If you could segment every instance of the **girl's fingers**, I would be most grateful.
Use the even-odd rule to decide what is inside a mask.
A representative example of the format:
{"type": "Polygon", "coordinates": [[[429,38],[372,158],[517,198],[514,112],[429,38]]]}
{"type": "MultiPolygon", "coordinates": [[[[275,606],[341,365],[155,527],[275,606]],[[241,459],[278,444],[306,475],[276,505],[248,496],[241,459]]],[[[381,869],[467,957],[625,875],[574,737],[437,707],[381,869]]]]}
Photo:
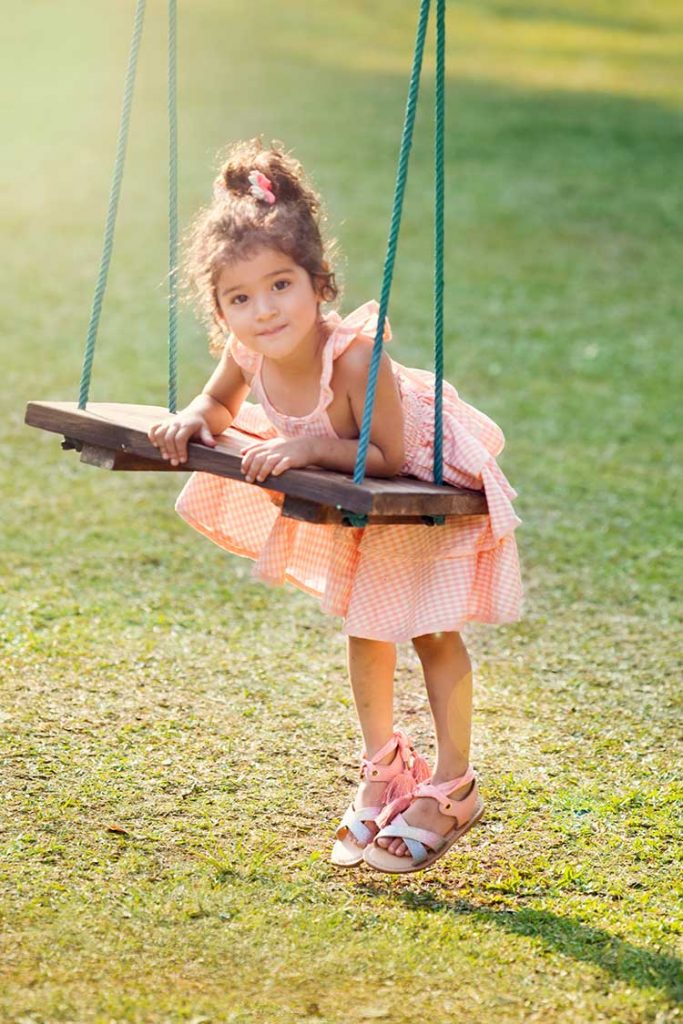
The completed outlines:
{"type": "Polygon", "coordinates": [[[290,457],[286,456],[281,458],[280,458],[279,462],[273,467],[271,471],[271,475],[278,476],[285,471],[291,467],[291,461],[290,457]]]}
{"type": "Polygon", "coordinates": [[[262,482],[270,475],[278,475],[291,467],[291,457],[283,454],[281,450],[276,450],[273,445],[266,442],[260,442],[241,449],[242,458],[241,469],[245,476],[247,482],[262,482]]]}
{"type": "Polygon", "coordinates": [[[247,452],[247,453],[243,455],[241,465],[241,470],[244,475],[248,476],[253,459],[253,455],[251,452],[247,452]]]}
{"type": "Polygon", "coordinates": [[[274,468],[282,459],[281,453],[274,453],[265,456],[257,476],[258,482],[263,482],[272,472],[274,468]]]}
{"type": "Polygon", "coordinates": [[[177,455],[180,462],[183,463],[187,461],[188,453],[188,442],[196,431],[189,425],[184,425],[177,433],[175,438],[177,455]]]}
{"type": "Polygon", "coordinates": [[[259,445],[255,445],[253,446],[247,447],[241,450],[241,454],[243,458],[243,464],[249,464],[254,458],[263,453],[264,449],[259,445]]]}
{"type": "Polygon", "coordinates": [[[153,445],[158,448],[163,458],[175,465],[186,462],[188,457],[188,443],[193,436],[197,434],[201,442],[211,447],[216,447],[216,442],[208,427],[202,426],[198,432],[196,424],[183,423],[182,420],[175,419],[154,424],[150,429],[147,436],[153,445]]]}
{"type": "Polygon", "coordinates": [[[152,443],[158,442],[165,434],[171,426],[174,426],[177,421],[174,420],[170,421],[161,421],[152,425],[148,433],[148,437],[152,443]]]}
{"type": "Polygon", "coordinates": [[[171,424],[166,433],[165,446],[165,452],[164,457],[170,460],[172,465],[177,465],[180,458],[180,452],[177,441],[179,432],[181,428],[179,424],[171,424]]]}
{"type": "Polygon", "coordinates": [[[148,434],[148,438],[155,447],[162,448],[166,429],[166,427],[163,423],[160,423],[153,425],[148,434]]]}
{"type": "Polygon", "coordinates": [[[259,444],[242,450],[244,452],[241,466],[242,470],[245,474],[249,474],[251,470],[256,469],[260,463],[263,457],[267,456],[269,449],[265,449],[259,444]]]}
{"type": "Polygon", "coordinates": [[[246,469],[246,480],[251,483],[262,477],[260,475],[263,463],[263,456],[255,457],[251,459],[247,468],[246,469]]]}
{"type": "Polygon", "coordinates": [[[257,452],[251,451],[243,459],[241,468],[245,476],[247,482],[262,481],[268,476],[270,471],[269,466],[273,459],[278,457],[270,454],[266,451],[257,452]]]}

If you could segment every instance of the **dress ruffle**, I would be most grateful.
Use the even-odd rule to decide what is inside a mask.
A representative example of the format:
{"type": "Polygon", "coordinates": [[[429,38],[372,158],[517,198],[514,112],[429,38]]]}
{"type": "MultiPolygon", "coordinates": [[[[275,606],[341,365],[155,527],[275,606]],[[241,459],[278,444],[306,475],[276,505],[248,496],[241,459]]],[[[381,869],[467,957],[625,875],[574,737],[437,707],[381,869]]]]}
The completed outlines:
{"type": "MultiPolygon", "coordinates": [[[[271,584],[290,583],[320,599],[323,611],[343,618],[346,634],[396,642],[432,632],[458,630],[468,621],[499,623],[516,621],[521,614],[522,586],[514,532],[521,521],[511,505],[517,495],[495,460],[505,444],[503,432],[488,416],[462,400],[453,386],[444,382],[444,481],[456,485],[485,491],[489,514],[449,518],[443,526],[401,525],[371,525],[363,529],[300,522],[281,516],[282,494],[198,472],[192,475],[179,497],[175,508],[188,523],[227,550],[254,559],[254,577],[271,584]]],[[[332,327],[323,356],[320,396],[316,409],[306,417],[287,417],[272,408],[260,387],[260,356],[253,363],[252,392],[263,404],[245,403],[232,426],[256,436],[299,436],[303,433],[334,434],[326,410],[332,396],[330,385],[334,360],[359,334],[375,338],[378,304],[370,301],[342,320],[337,313],[327,315],[332,327]]],[[[403,403],[406,458],[402,474],[433,480],[434,374],[392,363],[403,403]]],[[[392,336],[387,322],[385,340],[392,336]]]]}

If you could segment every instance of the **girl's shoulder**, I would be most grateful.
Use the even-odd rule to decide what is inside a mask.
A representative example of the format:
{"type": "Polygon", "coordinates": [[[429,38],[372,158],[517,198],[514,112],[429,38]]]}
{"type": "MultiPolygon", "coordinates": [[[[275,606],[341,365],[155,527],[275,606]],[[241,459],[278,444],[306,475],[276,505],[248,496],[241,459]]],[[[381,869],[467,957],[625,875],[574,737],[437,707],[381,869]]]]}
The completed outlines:
{"type": "MultiPolygon", "coordinates": [[[[341,387],[348,392],[354,391],[360,388],[364,389],[367,384],[373,350],[373,339],[363,334],[359,334],[352,338],[340,354],[336,356],[333,363],[334,385],[335,392],[341,387]]],[[[389,361],[387,355],[383,352],[381,356],[380,367],[389,361]]]]}
{"type": "MultiPolygon", "coordinates": [[[[344,356],[343,362],[353,364],[366,362],[371,352],[377,330],[379,307],[375,300],[370,300],[343,318],[336,311],[326,315],[325,320],[331,331],[327,342],[331,345],[333,359],[337,360],[344,356]]],[[[386,343],[392,338],[389,322],[385,319],[383,339],[386,343]]]]}
{"type": "MultiPolygon", "coordinates": [[[[370,301],[342,320],[338,317],[338,326],[329,340],[332,344],[326,351],[329,370],[333,375],[331,390],[336,395],[345,393],[354,411],[354,416],[362,413],[373,355],[379,308],[376,302],[370,301]],[[334,358],[329,358],[334,347],[334,358]]],[[[375,400],[375,406],[393,414],[397,411],[390,406],[397,398],[396,383],[394,376],[394,364],[383,349],[379,361],[375,400]]],[[[391,339],[389,323],[385,320],[383,338],[384,342],[391,339]]]]}

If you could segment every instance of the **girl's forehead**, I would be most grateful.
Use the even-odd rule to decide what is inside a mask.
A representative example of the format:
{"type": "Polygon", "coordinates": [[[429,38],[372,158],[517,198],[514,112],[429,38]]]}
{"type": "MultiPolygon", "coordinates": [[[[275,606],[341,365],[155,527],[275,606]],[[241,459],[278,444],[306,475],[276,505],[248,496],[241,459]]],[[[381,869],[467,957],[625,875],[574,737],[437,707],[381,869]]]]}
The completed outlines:
{"type": "Polygon", "coordinates": [[[279,250],[270,248],[262,248],[247,256],[232,260],[223,266],[218,277],[219,283],[224,286],[229,286],[228,282],[242,283],[255,282],[261,278],[286,269],[291,270],[296,269],[297,265],[292,258],[283,253],[279,250]]]}

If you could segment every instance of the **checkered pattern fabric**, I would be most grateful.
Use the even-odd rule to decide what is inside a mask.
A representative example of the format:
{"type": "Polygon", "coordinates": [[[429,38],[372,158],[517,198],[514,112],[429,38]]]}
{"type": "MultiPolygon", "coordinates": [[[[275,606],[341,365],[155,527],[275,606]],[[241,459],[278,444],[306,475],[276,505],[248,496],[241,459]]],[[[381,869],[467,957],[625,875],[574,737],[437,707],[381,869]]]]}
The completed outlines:
{"type": "MultiPolygon", "coordinates": [[[[289,582],[320,599],[323,611],[343,618],[345,634],[399,643],[430,632],[459,631],[467,621],[502,623],[515,621],[521,616],[522,586],[514,531],[520,523],[511,503],[518,496],[495,461],[505,443],[501,429],[487,416],[462,400],[452,385],[444,383],[444,480],[452,484],[486,491],[489,514],[447,519],[445,526],[401,525],[371,525],[363,529],[300,522],[281,517],[282,495],[237,481],[195,472],[177,499],[176,510],[190,525],[227,550],[254,559],[254,577],[272,584],[289,582]]],[[[333,329],[325,346],[319,403],[314,411],[305,417],[286,417],[271,406],[260,380],[260,359],[233,339],[232,352],[237,361],[253,374],[252,393],[259,404],[245,403],[233,426],[255,436],[336,436],[326,411],[333,397],[330,385],[334,360],[359,333],[373,338],[377,320],[377,304],[367,303],[344,320],[330,313],[333,329]]],[[[406,459],[401,473],[431,481],[434,419],[433,374],[392,363],[403,404],[406,459]]]]}

